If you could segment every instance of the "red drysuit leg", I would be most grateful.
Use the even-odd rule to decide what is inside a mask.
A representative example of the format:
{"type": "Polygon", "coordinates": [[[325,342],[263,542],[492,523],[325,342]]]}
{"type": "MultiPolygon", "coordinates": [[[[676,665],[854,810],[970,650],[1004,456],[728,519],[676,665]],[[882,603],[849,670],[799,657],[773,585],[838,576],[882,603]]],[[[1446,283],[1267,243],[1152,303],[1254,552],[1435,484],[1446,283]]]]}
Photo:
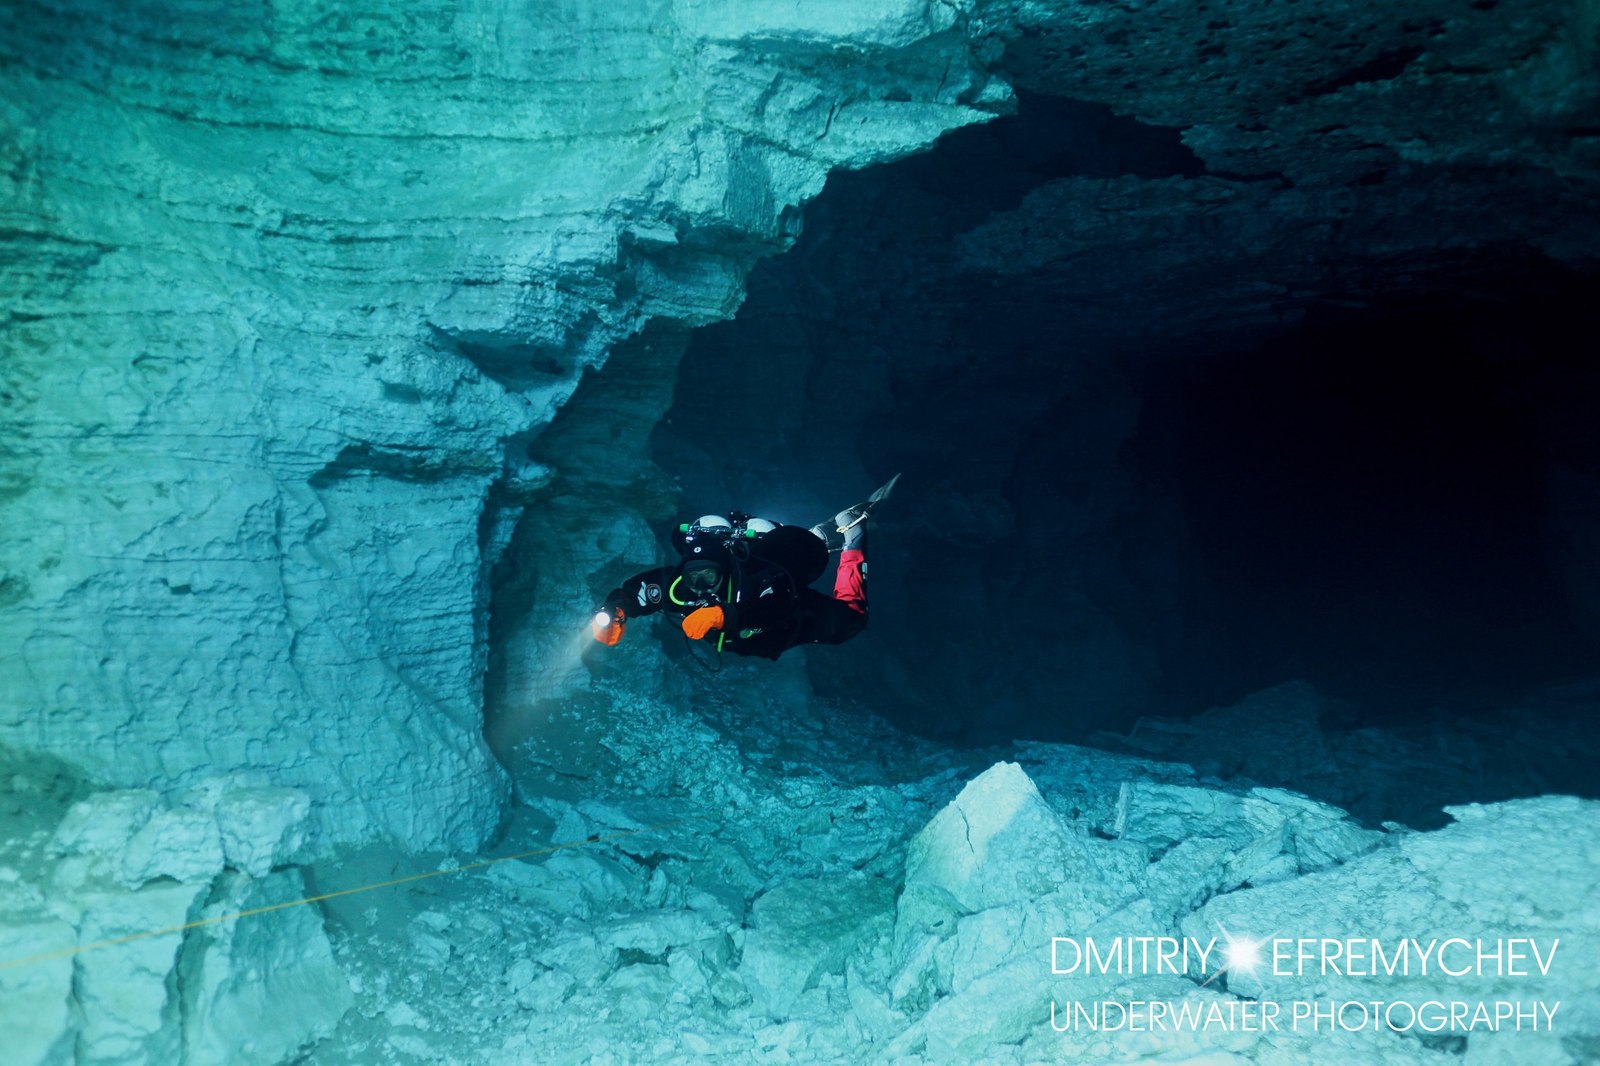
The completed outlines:
{"type": "Polygon", "coordinates": [[[867,613],[866,575],[866,556],[863,550],[844,550],[840,556],[834,586],[833,597],[863,615],[867,613]]]}

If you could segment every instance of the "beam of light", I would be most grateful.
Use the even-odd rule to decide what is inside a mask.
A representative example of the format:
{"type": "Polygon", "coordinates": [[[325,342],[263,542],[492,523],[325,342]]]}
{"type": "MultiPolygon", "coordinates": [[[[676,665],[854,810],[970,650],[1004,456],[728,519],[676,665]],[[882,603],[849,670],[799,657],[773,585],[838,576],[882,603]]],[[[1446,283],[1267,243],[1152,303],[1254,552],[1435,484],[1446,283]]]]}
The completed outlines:
{"type": "Polygon", "coordinates": [[[598,645],[591,623],[586,622],[573,635],[553,656],[555,661],[549,665],[564,675],[579,668],[585,652],[598,645]]]}
{"type": "MultiPolygon", "coordinates": [[[[604,646],[595,640],[592,625],[594,614],[582,614],[582,622],[569,631],[572,616],[569,612],[563,620],[546,626],[536,639],[515,641],[511,646],[532,657],[532,663],[508,673],[517,680],[515,685],[509,684],[485,723],[485,737],[491,748],[503,762],[509,760],[511,751],[530,737],[546,730],[551,709],[549,696],[569,690],[585,672],[585,656],[592,653],[599,657],[616,654],[617,649],[604,646]]],[[[630,625],[630,635],[624,639],[637,638],[630,625]]]]}

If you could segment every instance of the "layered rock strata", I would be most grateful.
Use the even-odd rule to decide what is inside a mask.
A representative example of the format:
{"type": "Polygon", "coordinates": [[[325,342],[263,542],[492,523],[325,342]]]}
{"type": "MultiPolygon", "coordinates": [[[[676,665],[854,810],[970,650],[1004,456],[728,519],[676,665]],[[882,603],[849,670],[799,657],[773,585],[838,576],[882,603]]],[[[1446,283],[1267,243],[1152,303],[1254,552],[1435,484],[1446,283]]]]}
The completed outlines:
{"type": "Polygon", "coordinates": [[[259,772],[313,797],[312,841],[391,835],[420,845],[472,846],[494,827],[505,785],[480,735],[489,569],[528,493],[559,474],[527,459],[527,444],[621,339],[655,319],[690,326],[732,313],[751,262],[784,246],[829,169],[894,158],[1003,104],[1007,93],[980,74],[959,6],[914,1],[873,7],[649,2],[576,7],[493,5],[461,11],[420,3],[341,13],[186,5],[13,5],[3,31],[6,265],[4,504],[0,549],[1,743],[66,758],[93,780],[172,792],[215,774],[259,772]]]}

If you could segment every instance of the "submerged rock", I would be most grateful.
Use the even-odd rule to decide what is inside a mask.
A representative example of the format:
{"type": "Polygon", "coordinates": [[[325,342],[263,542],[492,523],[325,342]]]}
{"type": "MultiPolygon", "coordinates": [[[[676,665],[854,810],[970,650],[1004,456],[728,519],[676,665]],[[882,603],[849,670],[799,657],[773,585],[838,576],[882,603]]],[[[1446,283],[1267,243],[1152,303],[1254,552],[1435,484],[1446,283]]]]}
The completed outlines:
{"type": "Polygon", "coordinates": [[[260,878],[232,875],[222,879],[200,915],[205,919],[291,903],[270,913],[203,927],[186,941],[178,972],[183,996],[183,1053],[188,1060],[268,1064],[281,1062],[330,1032],[354,1001],[347,981],[336,962],[316,908],[291,905],[308,895],[306,883],[298,871],[287,871],[260,878]]]}
{"type": "Polygon", "coordinates": [[[864,946],[884,939],[892,922],[893,886],[888,880],[867,875],[854,874],[824,878],[808,878],[788,882],[758,897],[752,905],[750,929],[746,930],[739,973],[759,1009],[776,1018],[786,1017],[798,996],[825,974],[842,972],[849,955],[864,946]]]}
{"type": "Polygon", "coordinates": [[[1045,896],[1066,882],[1089,894],[1100,890],[1098,874],[1085,844],[1044,801],[1031,780],[1016,763],[1000,763],[973,780],[911,843],[907,859],[906,887],[929,886],[942,890],[965,912],[969,913],[1045,896]]]}

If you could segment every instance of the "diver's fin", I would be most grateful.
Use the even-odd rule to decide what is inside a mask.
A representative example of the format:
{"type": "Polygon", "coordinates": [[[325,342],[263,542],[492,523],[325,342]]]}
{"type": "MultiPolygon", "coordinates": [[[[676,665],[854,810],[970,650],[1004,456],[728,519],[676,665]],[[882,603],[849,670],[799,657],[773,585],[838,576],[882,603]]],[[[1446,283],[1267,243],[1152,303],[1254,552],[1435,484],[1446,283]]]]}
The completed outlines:
{"type": "Polygon", "coordinates": [[[859,528],[877,506],[889,498],[901,475],[897,473],[894,477],[870,495],[866,501],[848,508],[836,514],[831,522],[818,523],[810,529],[833,553],[841,550],[840,535],[843,534],[843,547],[848,548],[859,544],[866,530],[859,528]]]}
{"type": "Polygon", "coordinates": [[[898,473],[886,483],[870,495],[866,501],[840,512],[835,518],[839,533],[846,533],[865,520],[877,506],[889,498],[901,475],[898,473]]]}
{"type": "Polygon", "coordinates": [[[891,494],[901,475],[897,473],[884,485],[871,494],[867,502],[869,507],[887,500],[891,494]]]}

